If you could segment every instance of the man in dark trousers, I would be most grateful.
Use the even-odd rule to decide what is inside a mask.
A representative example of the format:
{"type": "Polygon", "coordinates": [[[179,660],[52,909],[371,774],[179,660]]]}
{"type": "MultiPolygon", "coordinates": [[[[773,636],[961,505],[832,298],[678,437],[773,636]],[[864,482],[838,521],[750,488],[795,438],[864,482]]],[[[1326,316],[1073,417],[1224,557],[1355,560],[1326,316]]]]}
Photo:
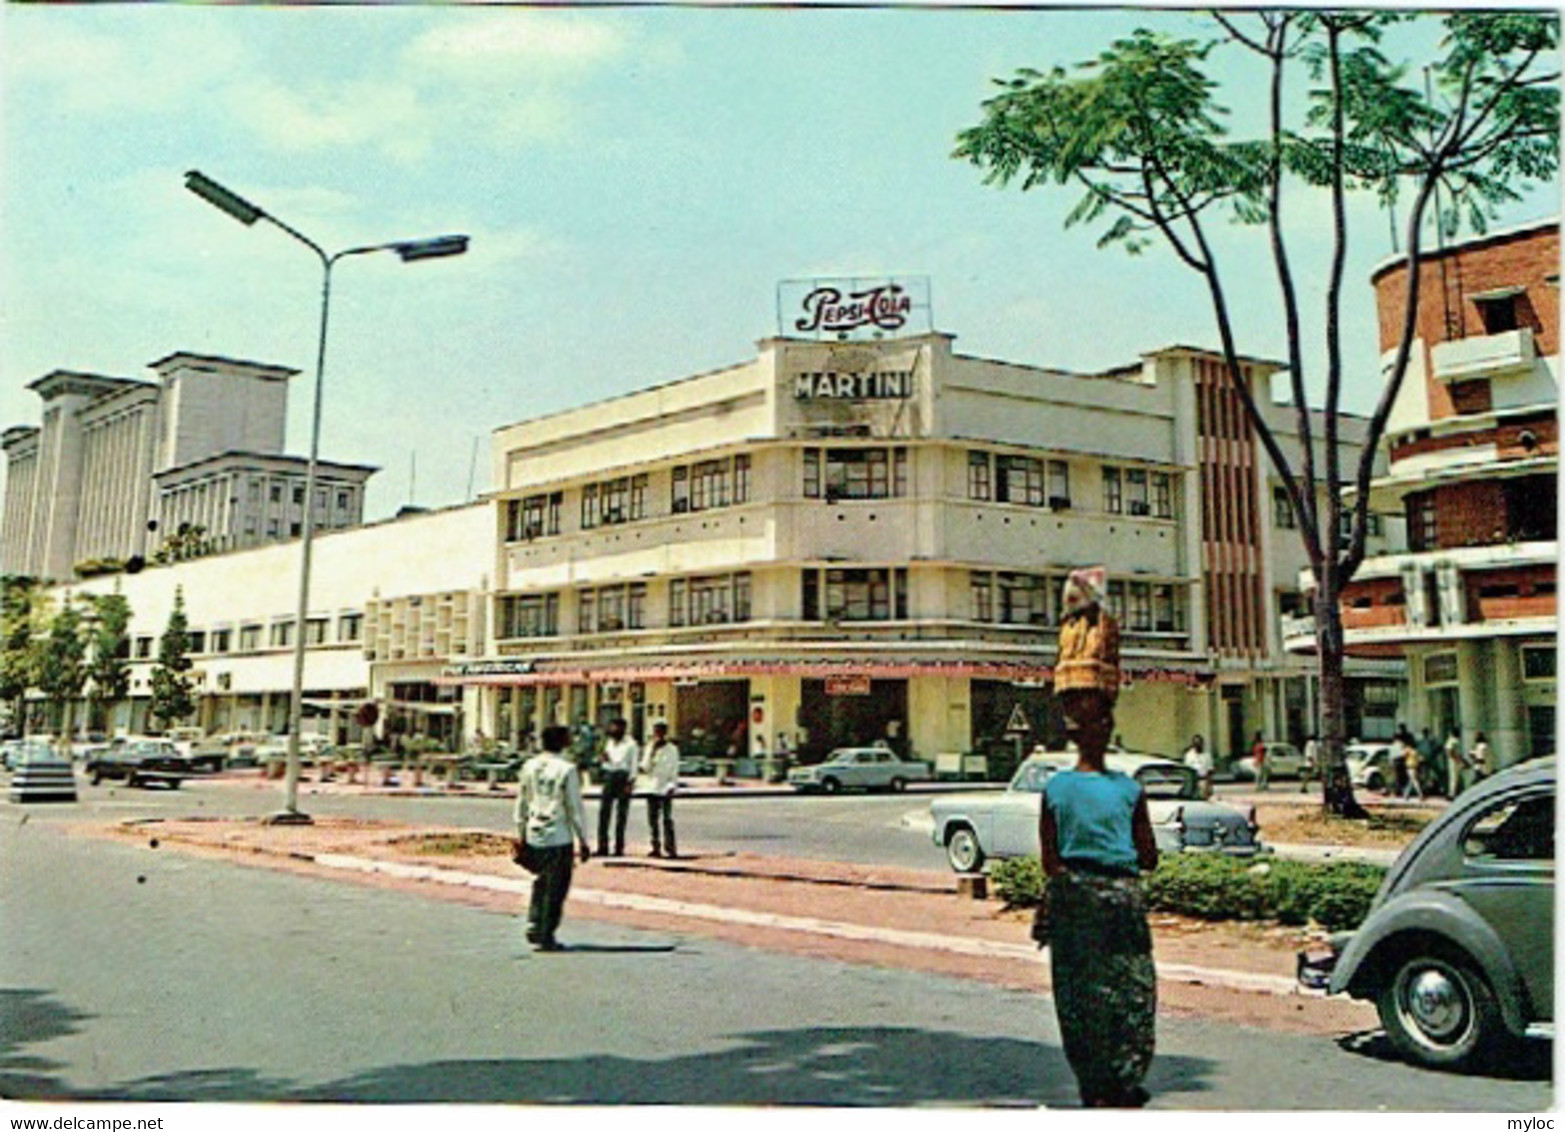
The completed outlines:
{"type": "Polygon", "coordinates": [[[556,935],[573,872],[572,845],[577,843],[583,864],[590,858],[579,771],[573,762],[560,756],[570,743],[570,733],[564,726],[549,726],[542,733],[543,753],[527,761],[520,774],[515,814],[517,836],[538,851],[540,861],[533,880],[525,938],[540,951],[561,951],[556,935]]]}
{"type": "Polygon", "coordinates": [[[598,813],[597,852],[600,857],[610,856],[609,833],[611,810],[614,815],[613,856],[624,856],[625,836],[634,776],[639,764],[640,749],[635,739],[628,736],[625,721],[617,717],[608,724],[608,738],[600,755],[600,765],[603,775],[601,798],[598,813]]]}
{"type": "Polygon", "coordinates": [[[653,726],[653,739],[642,756],[641,769],[643,777],[642,791],[647,795],[649,824],[652,843],[651,856],[658,857],[665,855],[670,858],[678,857],[672,806],[678,778],[680,753],[678,746],[668,739],[668,728],[666,722],[658,721],[653,726]]]}

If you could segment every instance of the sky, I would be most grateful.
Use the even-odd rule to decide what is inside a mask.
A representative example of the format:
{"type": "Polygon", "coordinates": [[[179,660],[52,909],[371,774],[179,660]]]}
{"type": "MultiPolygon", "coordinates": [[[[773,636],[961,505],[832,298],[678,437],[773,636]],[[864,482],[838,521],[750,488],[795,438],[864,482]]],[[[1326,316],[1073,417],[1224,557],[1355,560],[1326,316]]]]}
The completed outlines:
{"type": "MultiPolygon", "coordinates": [[[[454,232],[473,237],[467,256],[408,265],[387,254],[348,259],[333,272],[321,456],[376,465],[365,517],[463,501],[491,487],[490,432],[504,425],[750,359],[757,340],[777,334],[777,282],[810,276],[929,275],[935,323],[963,353],[1090,373],[1169,344],[1217,345],[1211,308],[1199,280],[1161,248],[1133,258],[1064,223],[1074,192],[985,187],[978,169],[950,157],[957,131],[978,121],[992,81],[1021,67],[1076,63],[1138,26],[1205,37],[1213,27],[1197,14],[1154,10],[1006,11],[444,6],[268,7],[103,4],[0,8],[0,250],[0,426],[39,423],[40,401],[25,386],[55,368],[150,379],[149,363],[180,350],[293,366],[287,450],[306,452],[320,301],[320,265],[307,250],[264,222],[247,228],[184,190],[183,173],[198,168],[330,250],[454,232]]],[[[1366,203],[1356,206],[1345,306],[1349,409],[1373,407],[1378,355],[1369,272],[1392,252],[1388,220],[1366,203]]],[[[1223,228],[1217,235],[1244,353],[1282,358],[1286,346],[1262,232],[1223,228]]],[[[1319,327],[1329,213],[1324,197],[1289,199],[1308,327],[1319,327]]],[[[1232,53],[1213,63],[1240,125],[1262,100],[1264,75],[1232,53]]],[[[1558,187],[1550,185],[1500,217],[1507,225],[1558,215],[1558,187]]],[[[1318,388],[1320,343],[1308,380],[1318,388]]]]}

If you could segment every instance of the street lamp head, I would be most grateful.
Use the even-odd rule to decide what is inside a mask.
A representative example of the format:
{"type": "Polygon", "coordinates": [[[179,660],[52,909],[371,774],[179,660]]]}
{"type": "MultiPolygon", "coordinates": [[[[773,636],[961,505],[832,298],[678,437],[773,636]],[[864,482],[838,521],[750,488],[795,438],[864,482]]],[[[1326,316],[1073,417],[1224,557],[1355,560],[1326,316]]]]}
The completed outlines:
{"type": "Polygon", "coordinates": [[[466,235],[446,235],[436,237],[395,242],[386,246],[398,254],[403,262],[412,262],[420,260],[455,256],[465,254],[470,238],[466,235]]]}
{"type": "Polygon", "coordinates": [[[186,188],[208,202],[246,225],[252,225],[265,214],[262,210],[199,172],[192,169],[186,173],[185,182],[186,188]]]}

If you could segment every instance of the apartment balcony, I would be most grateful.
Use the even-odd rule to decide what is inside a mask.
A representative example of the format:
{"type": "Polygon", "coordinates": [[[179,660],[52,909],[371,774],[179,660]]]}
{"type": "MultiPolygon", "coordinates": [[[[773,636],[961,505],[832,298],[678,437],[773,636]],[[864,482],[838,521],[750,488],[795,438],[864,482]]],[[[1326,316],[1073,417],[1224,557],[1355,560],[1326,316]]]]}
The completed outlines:
{"type": "Polygon", "coordinates": [[[1495,334],[1459,339],[1434,345],[1431,350],[1432,367],[1437,378],[1446,383],[1498,378],[1530,372],[1536,359],[1533,331],[1529,328],[1521,328],[1495,334]]]}

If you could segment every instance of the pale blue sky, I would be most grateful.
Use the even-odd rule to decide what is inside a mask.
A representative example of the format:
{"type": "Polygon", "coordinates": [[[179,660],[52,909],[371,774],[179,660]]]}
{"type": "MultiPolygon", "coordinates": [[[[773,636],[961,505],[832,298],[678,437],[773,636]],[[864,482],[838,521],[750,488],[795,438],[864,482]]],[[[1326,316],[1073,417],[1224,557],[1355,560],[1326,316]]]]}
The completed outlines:
{"type": "MultiPolygon", "coordinates": [[[[1197,16],[1168,11],[529,10],[476,7],[256,8],[145,5],[8,6],[3,11],[4,174],[0,198],[0,424],[37,423],[39,403],[24,385],[56,367],[148,378],[147,363],[181,349],[296,366],[288,448],[305,451],[320,272],[306,251],[264,224],[248,230],[183,190],[183,171],[196,167],[332,248],[464,231],[474,238],[468,257],[405,267],[389,255],[348,261],[335,273],[322,455],[382,466],[369,494],[372,518],[408,500],[410,452],[417,452],[417,503],[440,506],[466,497],[474,437],[482,437],[475,488],[489,486],[489,433],[495,426],[743,360],[775,327],[775,283],[810,274],[918,273],[931,276],[935,322],[964,352],[1080,371],[1116,365],[1170,342],[1217,343],[1200,282],[1161,250],[1134,260],[1060,224],[1075,194],[987,189],[974,168],[948,158],[957,130],[976,121],[992,76],[1088,58],[1114,35],[1144,25],[1186,35],[1208,27],[1197,16]]],[[[1348,280],[1349,407],[1372,404],[1376,350],[1368,271],[1391,251],[1385,218],[1360,210],[1348,280]]],[[[1245,352],[1281,357],[1284,347],[1264,244],[1256,232],[1223,234],[1245,352]]],[[[1311,282],[1320,277],[1324,202],[1298,199],[1296,249],[1311,282]]],[[[1261,73],[1237,61],[1220,69],[1236,83],[1234,101],[1255,106],[1261,73]]],[[[1555,192],[1538,193],[1503,219],[1515,223],[1556,213],[1555,192]]],[[[1308,290],[1306,317],[1318,327],[1318,290],[1308,290]]]]}

